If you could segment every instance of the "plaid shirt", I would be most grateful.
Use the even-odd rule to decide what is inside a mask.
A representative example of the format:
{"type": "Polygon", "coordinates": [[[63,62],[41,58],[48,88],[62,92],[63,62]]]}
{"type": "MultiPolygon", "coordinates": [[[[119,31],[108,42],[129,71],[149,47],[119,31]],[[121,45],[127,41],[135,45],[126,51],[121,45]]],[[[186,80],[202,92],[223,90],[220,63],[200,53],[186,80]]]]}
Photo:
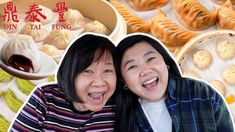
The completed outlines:
{"type": "MultiPolygon", "coordinates": [[[[183,132],[181,131],[188,132],[215,132],[217,131],[232,132],[234,131],[232,123],[231,117],[225,104],[223,100],[218,93],[215,92],[211,87],[204,83],[199,81],[188,78],[174,77],[171,76],[168,83],[167,95],[165,101],[167,108],[172,120],[173,125],[172,126],[172,131],[183,132]]],[[[145,116],[140,104],[139,104],[134,114],[137,122],[136,131],[143,132],[151,132],[153,131],[150,125],[145,116]]]]}

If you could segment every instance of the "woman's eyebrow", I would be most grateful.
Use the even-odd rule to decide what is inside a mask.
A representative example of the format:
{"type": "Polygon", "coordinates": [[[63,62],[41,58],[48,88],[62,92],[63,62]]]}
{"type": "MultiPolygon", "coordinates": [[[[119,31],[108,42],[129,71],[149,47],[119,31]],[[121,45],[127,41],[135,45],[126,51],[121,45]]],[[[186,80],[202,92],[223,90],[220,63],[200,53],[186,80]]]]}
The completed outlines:
{"type": "Polygon", "coordinates": [[[115,65],[111,62],[108,62],[104,65],[115,65]]]}
{"type": "Polygon", "coordinates": [[[127,60],[124,65],[125,68],[126,66],[127,65],[130,63],[134,62],[134,60],[127,60]]]}
{"type": "Polygon", "coordinates": [[[154,54],[157,53],[153,51],[149,51],[143,55],[144,57],[150,54],[154,54]]]}

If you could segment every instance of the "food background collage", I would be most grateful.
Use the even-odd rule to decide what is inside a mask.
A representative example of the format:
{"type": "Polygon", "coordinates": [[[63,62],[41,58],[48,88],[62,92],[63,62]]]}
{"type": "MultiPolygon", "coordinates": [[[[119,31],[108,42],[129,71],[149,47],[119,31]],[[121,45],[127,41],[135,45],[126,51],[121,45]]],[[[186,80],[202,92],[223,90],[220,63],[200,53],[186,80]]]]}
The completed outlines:
{"type": "Polygon", "coordinates": [[[80,35],[86,32],[90,32],[108,35],[115,43],[129,33],[142,32],[150,34],[160,40],[168,49],[179,65],[183,75],[206,81],[224,97],[232,113],[235,118],[235,0],[145,0],[141,2],[137,0],[94,0],[90,1],[82,0],[78,0],[74,3],[70,0],[66,1],[58,0],[38,0],[26,2],[26,0],[0,0],[0,109],[0,131],[7,131],[10,124],[14,119],[18,111],[27,99],[35,86],[43,83],[55,81],[55,73],[60,60],[70,43],[80,35]],[[25,42],[30,40],[30,44],[25,42]]]}

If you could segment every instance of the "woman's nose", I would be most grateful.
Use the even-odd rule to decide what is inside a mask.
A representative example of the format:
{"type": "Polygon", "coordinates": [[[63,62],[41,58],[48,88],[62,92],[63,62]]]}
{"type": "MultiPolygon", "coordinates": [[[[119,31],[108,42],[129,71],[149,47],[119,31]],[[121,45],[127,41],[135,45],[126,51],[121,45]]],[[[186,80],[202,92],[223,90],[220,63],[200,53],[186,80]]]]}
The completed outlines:
{"type": "Polygon", "coordinates": [[[91,86],[96,87],[101,87],[105,85],[105,82],[102,76],[97,76],[95,77],[94,77],[91,83],[91,86]]]}
{"type": "Polygon", "coordinates": [[[141,77],[143,77],[151,73],[153,71],[147,66],[142,66],[140,74],[141,77]]]}

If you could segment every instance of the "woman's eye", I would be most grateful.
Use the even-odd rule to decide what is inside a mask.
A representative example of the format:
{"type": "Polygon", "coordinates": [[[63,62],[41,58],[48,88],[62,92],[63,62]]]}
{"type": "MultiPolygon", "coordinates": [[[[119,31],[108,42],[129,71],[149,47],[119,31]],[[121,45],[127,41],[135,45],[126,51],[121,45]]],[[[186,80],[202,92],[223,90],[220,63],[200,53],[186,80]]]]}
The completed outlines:
{"type": "Polygon", "coordinates": [[[92,73],[92,70],[85,70],[82,72],[87,73],[92,73]]]}
{"type": "Polygon", "coordinates": [[[133,69],[137,67],[137,65],[133,65],[127,68],[129,69],[126,70],[130,70],[133,69]]]}
{"type": "Polygon", "coordinates": [[[114,71],[111,69],[105,69],[104,72],[107,73],[112,73],[114,71]]]}
{"type": "Polygon", "coordinates": [[[156,57],[151,57],[147,59],[147,62],[149,62],[153,61],[156,57]]]}

